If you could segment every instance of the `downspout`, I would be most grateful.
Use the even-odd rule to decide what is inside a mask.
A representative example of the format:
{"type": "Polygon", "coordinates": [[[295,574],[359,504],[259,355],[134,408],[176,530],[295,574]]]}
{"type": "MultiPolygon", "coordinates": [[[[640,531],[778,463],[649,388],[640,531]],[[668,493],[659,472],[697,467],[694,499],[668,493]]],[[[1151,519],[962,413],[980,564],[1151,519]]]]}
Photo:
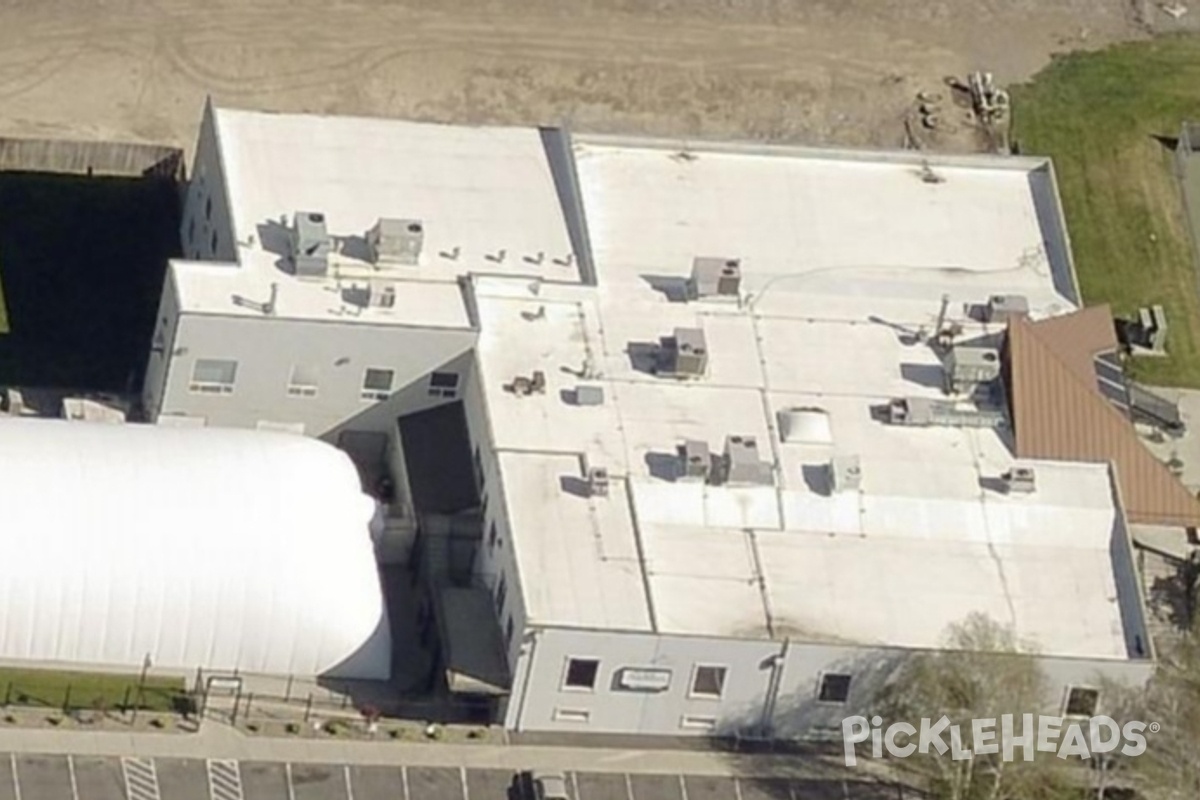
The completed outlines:
{"type": "Polygon", "coordinates": [[[764,738],[774,738],[774,720],[782,678],[782,673],[785,665],[790,644],[790,639],[785,639],[782,644],[780,652],[771,657],[772,665],[768,686],[761,719],[759,725],[759,734],[764,738]]]}
{"type": "Polygon", "coordinates": [[[540,629],[533,629],[528,639],[528,647],[525,671],[522,682],[516,717],[514,721],[514,730],[519,733],[524,731],[524,719],[529,686],[534,667],[534,661],[540,629]]]}

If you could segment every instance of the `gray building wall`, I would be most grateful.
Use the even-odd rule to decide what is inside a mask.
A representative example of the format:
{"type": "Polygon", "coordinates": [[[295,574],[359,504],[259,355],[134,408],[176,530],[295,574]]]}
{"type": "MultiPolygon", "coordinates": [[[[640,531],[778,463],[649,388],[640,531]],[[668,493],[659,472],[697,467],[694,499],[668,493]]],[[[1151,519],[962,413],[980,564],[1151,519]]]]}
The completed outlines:
{"type": "Polygon", "coordinates": [[[148,379],[146,396],[158,402],[147,407],[153,419],[165,414],[201,417],[212,426],[254,428],[261,422],[303,424],[306,434],[334,439],[341,429],[393,433],[397,416],[449,401],[429,394],[426,375],[472,350],[476,336],[474,332],[267,318],[185,314],[179,316],[168,366],[153,369],[163,388],[157,392],[148,379]],[[231,394],[209,394],[190,390],[196,359],[230,359],[237,362],[236,380],[231,394]],[[368,367],[394,370],[393,395],[386,401],[363,400],[361,396],[364,376],[368,367]],[[316,396],[298,397],[287,394],[293,366],[301,366],[316,377],[316,396]]]}
{"type": "Polygon", "coordinates": [[[181,220],[180,234],[185,258],[195,260],[235,262],[237,258],[236,243],[220,151],[213,107],[210,101],[205,104],[190,182],[185,197],[181,220]]]}
{"type": "MultiPolygon", "coordinates": [[[[820,739],[839,736],[842,718],[869,711],[872,700],[913,650],[790,642],[674,636],[551,628],[532,631],[525,644],[506,724],[519,732],[696,736],[765,736],[782,739],[820,739]],[[562,686],[568,658],[599,658],[601,667],[595,689],[587,692],[562,686]],[[670,686],[663,691],[633,691],[619,687],[619,674],[626,668],[669,670],[670,686]],[[690,691],[694,671],[700,665],[723,666],[727,671],[721,699],[694,697],[690,691]],[[826,672],[852,675],[850,694],[845,703],[819,702],[817,693],[826,672]]],[[[1083,686],[1101,689],[1111,681],[1139,685],[1149,678],[1153,662],[1040,657],[1039,662],[1048,684],[1044,707],[1029,713],[1062,714],[1069,687],[1083,686]]]]}

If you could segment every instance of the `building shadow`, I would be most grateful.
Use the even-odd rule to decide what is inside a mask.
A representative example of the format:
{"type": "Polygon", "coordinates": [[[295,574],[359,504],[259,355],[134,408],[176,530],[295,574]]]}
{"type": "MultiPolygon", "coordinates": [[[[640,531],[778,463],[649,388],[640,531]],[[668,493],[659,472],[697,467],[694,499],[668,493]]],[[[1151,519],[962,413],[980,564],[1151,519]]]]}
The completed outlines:
{"type": "Polygon", "coordinates": [[[658,452],[653,451],[646,453],[644,459],[651,476],[657,479],[672,482],[676,481],[680,476],[679,455],[675,453],[658,452]]]}
{"type": "Polygon", "coordinates": [[[651,375],[657,375],[661,343],[656,342],[630,342],[627,346],[626,351],[632,369],[636,371],[651,375]]]}
{"type": "Polygon", "coordinates": [[[927,388],[942,389],[945,385],[945,369],[940,365],[909,363],[901,363],[900,368],[902,379],[908,382],[927,388]]]}
{"type": "Polygon", "coordinates": [[[653,290],[662,294],[670,303],[685,303],[689,298],[689,280],[678,276],[644,274],[640,276],[653,290]]]}

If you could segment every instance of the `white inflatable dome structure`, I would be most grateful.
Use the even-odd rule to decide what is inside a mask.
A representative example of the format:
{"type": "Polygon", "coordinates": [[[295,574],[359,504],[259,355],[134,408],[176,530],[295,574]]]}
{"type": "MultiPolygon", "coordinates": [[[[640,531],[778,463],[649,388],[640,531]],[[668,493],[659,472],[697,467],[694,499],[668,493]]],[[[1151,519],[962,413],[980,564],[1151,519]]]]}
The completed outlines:
{"type": "Polygon", "coordinates": [[[3,418],[0,433],[0,657],[140,669],[147,655],[156,667],[371,679],[389,678],[391,647],[386,609],[369,531],[375,503],[362,493],[356,469],[346,455],[329,444],[295,435],[236,430],[174,428],[3,418]]]}

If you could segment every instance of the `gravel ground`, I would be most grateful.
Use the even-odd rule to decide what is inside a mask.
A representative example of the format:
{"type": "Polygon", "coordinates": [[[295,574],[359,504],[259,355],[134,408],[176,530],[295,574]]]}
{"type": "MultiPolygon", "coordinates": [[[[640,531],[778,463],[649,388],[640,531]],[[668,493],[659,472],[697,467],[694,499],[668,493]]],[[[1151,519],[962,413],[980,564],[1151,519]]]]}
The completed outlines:
{"type": "Polygon", "coordinates": [[[917,91],[938,86],[944,75],[989,68],[1002,82],[1027,77],[1055,51],[1143,35],[1131,0],[495,0],[258,0],[0,0],[0,135],[75,136],[191,144],[205,94],[226,105],[283,110],[395,116],[468,123],[569,124],[580,130],[895,146],[902,141],[901,117],[917,91]]]}

